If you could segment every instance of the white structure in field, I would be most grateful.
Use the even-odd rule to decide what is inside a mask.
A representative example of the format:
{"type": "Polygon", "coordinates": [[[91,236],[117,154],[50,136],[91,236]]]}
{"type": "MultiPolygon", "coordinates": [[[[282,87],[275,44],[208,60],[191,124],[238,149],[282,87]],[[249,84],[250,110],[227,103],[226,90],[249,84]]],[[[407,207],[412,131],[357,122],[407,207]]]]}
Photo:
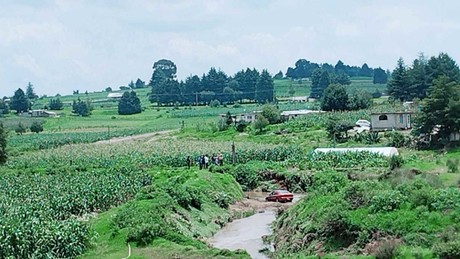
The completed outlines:
{"type": "Polygon", "coordinates": [[[314,153],[326,153],[335,152],[339,153],[354,152],[365,152],[376,153],[381,155],[390,157],[395,155],[399,155],[399,154],[398,150],[394,147],[364,147],[362,148],[319,148],[315,149],[314,153]]]}

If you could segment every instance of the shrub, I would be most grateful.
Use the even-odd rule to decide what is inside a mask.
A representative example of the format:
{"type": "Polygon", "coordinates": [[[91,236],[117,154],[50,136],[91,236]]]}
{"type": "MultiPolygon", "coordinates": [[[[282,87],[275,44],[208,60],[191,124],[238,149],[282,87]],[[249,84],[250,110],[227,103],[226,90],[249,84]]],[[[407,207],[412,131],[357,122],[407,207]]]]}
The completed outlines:
{"type": "Polygon", "coordinates": [[[386,132],[384,136],[389,139],[388,145],[394,147],[398,148],[407,146],[410,144],[410,140],[402,134],[400,132],[394,131],[390,131],[392,132],[386,132]]]}
{"type": "Polygon", "coordinates": [[[133,228],[129,230],[127,238],[127,242],[135,242],[140,246],[146,246],[149,244],[156,238],[162,237],[165,234],[163,229],[159,224],[151,223],[149,224],[143,224],[134,228],[133,228]]]}
{"type": "Polygon", "coordinates": [[[270,124],[274,124],[279,122],[280,118],[280,113],[278,109],[274,106],[269,104],[267,104],[262,107],[262,116],[266,118],[270,124]]]}
{"type": "Polygon", "coordinates": [[[259,115],[253,125],[254,129],[260,133],[265,129],[265,127],[269,125],[269,122],[263,115],[259,115]]]}
{"type": "Polygon", "coordinates": [[[398,249],[401,243],[401,241],[397,239],[388,239],[390,240],[385,240],[380,242],[376,250],[374,256],[375,254],[376,259],[383,259],[396,258],[396,257],[398,253],[398,249]]]}
{"type": "Polygon", "coordinates": [[[372,212],[391,211],[399,208],[407,199],[408,198],[399,192],[400,191],[394,190],[382,190],[371,198],[370,203],[371,204],[370,209],[372,212]]]}
{"type": "Polygon", "coordinates": [[[458,158],[454,159],[448,159],[446,163],[446,165],[448,168],[448,172],[451,173],[458,173],[459,171],[459,163],[460,163],[458,158]]]}
{"type": "Polygon", "coordinates": [[[243,120],[240,120],[236,125],[236,130],[239,132],[244,132],[244,131],[248,125],[249,123],[243,120]]]}
{"type": "Polygon", "coordinates": [[[223,131],[227,130],[229,125],[227,124],[227,120],[225,118],[221,118],[217,123],[217,127],[218,131],[223,131]]]}
{"type": "Polygon", "coordinates": [[[213,108],[220,107],[221,104],[219,100],[214,100],[216,99],[212,100],[209,104],[210,107],[215,107],[213,108]]]}
{"type": "Polygon", "coordinates": [[[37,121],[33,121],[30,127],[30,131],[36,133],[42,132],[43,130],[42,122],[37,121]]]}
{"type": "Polygon", "coordinates": [[[244,191],[247,191],[255,189],[258,185],[260,178],[257,171],[249,165],[245,164],[236,167],[234,171],[231,173],[235,179],[241,186],[244,191]]]}
{"type": "Polygon", "coordinates": [[[434,245],[433,250],[435,254],[436,255],[440,257],[438,258],[445,258],[449,259],[460,258],[460,239],[457,238],[457,240],[439,243],[434,245]]]}
{"type": "Polygon", "coordinates": [[[213,202],[214,202],[220,206],[222,208],[228,209],[229,205],[233,203],[233,200],[231,196],[224,192],[213,192],[211,195],[213,202]]]}
{"type": "Polygon", "coordinates": [[[313,177],[313,184],[312,189],[316,191],[317,192],[324,194],[330,193],[334,193],[338,191],[346,185],[348,181],[345,175],[345,174],[333,171],[325,171],[320,173],[316,173],[313,177]]]}
{"type": "Polygon", "coordinates": [[[393,170],[402,166],[403,162],[404,162],[402,157],[399,155],[394,155],[390,157],[389,166],[391,170],[393,170]]]}
{"type": "Polygon", "coordinates": [[[21,135],[27,131],[27,129],[23,123],[21,122],[19,122],[15,129],[15,132],[19,135],[21,135]]]}

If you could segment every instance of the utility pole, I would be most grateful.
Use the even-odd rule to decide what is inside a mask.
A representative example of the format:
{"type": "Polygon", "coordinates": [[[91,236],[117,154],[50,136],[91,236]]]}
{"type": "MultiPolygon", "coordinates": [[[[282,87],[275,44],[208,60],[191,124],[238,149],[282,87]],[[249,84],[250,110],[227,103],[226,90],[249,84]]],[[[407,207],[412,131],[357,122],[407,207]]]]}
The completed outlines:
{"type": "Polygon", "coordinates": [[[236,155],[234,141],[232,143],[232,163],[235,164],[236,164],[236,155]]]}

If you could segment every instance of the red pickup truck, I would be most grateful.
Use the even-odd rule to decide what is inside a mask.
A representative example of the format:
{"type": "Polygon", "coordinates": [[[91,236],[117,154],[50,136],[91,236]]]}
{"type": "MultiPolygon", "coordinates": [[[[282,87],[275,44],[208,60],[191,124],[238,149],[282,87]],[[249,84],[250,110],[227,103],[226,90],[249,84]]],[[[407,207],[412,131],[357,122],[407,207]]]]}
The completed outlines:
{"type": "Polygon", "coordinates": [[[286,190],[273,190],[265,199],[266,201],[285,202],[292,202],[294,197],[293,198],[293,194],[286,190]]]}

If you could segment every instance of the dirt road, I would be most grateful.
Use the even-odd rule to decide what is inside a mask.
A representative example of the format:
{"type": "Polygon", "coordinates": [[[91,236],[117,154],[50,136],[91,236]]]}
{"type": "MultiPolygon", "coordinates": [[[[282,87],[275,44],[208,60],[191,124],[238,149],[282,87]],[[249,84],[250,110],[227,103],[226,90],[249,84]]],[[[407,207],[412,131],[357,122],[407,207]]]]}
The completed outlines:
{"type": "Polygon", "coordinates": [[[146,142],[151,142],[157,140],[166,136],[170,134],[171,133],[179,131],[177,129],[175,130],[166,130],[148,133],[142,134],[123,137],[118,137],[107,140],[95,142],[95,144],[108,144],[133,141],[139,140],[143,140],[146,142]]]}

